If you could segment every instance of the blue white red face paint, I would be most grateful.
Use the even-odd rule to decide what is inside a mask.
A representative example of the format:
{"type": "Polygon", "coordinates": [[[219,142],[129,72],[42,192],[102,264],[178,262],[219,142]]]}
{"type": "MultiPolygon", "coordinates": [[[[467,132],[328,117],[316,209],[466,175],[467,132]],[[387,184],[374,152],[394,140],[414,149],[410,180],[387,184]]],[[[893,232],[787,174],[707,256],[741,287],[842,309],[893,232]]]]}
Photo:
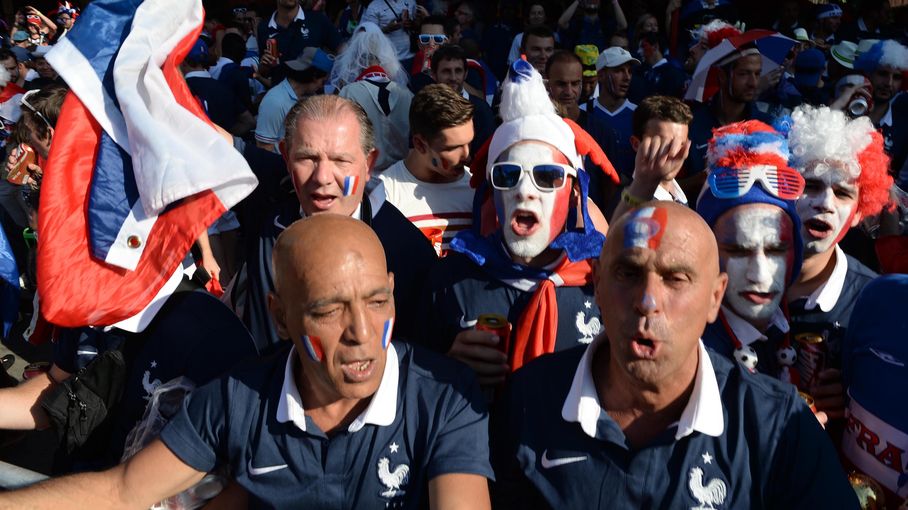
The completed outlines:
{"type": "Polygon", "coordinates": [[[739,316],[752,323],[769,320],[778,308],[784,292],[791,264],[792,223],[786,213],[778,207],[752,204],[734,208],[719,219],[714,230],[720,249],[720,260],[723,269],[728,275],[728,285],[723,302],[739,316]]]}
{"type": "Polygon", "coordinates": [[[302,335],[301,337],[301,341],[306,352],[310,359],[318,363],[323,359],[324,353],[320,338],[316,336],[302,335]]]}
{"type": "Polygon", "coordinates": [[[810,166],[802,173],[808,183],[803,194],[796,203],[796,209],[802,223],[801,229],[804,242],[805,255],[809,256],[826,252],[842,239],[850,228],[857,208],[859,194],[855,178],[845,168],[824,164],[810,166]],[[840,194],[844,191],[848,196],[840,194]]]}
{"type": "Polygon", "coordinates": [[[345,176],[344,179],[343,196],[347,197],[355,194],[359,183],[359,176],[345,176]]]}
{"type": "Polygon", "coordinates": [[[382,336],[382,348],[386,350],[390,344],[392,335],[394,322],[394,318],[390,318],[385,321],[382,336]]]}
{"type": "MultiPolygon", "coordinates": [[[[549,245],[562,231],[567,217],[571,194],[571,186],[566,186],[554,191],[541,191],[536,188],[530,176],[524,173],[515,187],[506,191],[494,190],[494,196],[505,243],[512,256],[528,259],[534,258],[547,249],[549,245]]],[[[567,163],[567,159],[546,145],[535,143],[523,143],[514,146],[503,153],[498,159],[519,163],[526,169],[542,163],[567,163]]]]}
{"type": "Polygon", "coordinates": [[[623,240],[625,249],[638,248],[658,250],[667,225],[667,212],[664,208],[658,207],[646,207],[634,211],[631,217],[624,226],[624,236],[623,240]]]}

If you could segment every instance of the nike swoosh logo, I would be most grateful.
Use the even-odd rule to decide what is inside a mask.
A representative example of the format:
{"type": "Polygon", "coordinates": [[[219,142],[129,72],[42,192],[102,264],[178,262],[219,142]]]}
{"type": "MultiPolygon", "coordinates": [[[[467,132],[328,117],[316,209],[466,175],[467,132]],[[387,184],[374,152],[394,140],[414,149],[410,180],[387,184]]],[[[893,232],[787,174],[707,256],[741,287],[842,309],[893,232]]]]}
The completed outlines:
{"type": "Polygon", "coordinates": [[[478,321],[476,320],[466,321],[464,316],[463,315],[460,319],[460,327],[465,328],[465,329],[472,328],[476,325],[478,321]]]}
{"type": "Polygon", "coordinates": [[[250,475],[254,476],[258,476],[281,470],[287,468],[288,464],[269,466],[257,468],[253,467],[251,459],[250,460],[247,467],[250,475]]]}
{"type": "Polygon", "coordinates": [[[588,459],[588,456],[572,457],[559,458],[553,459],[549,459],[547,455],[547,450],[546,448],[541,459],[541,464],[543,468],[548,469],[568,464],[584,461],[588,459]]]}
{"type": "Polygon", "coordinates": [[[708,143],[703,143],[705,144],[700,144],[696,145],[696,149],[698,149],[698,150],[706,148],[708,145],[708,143]]]}

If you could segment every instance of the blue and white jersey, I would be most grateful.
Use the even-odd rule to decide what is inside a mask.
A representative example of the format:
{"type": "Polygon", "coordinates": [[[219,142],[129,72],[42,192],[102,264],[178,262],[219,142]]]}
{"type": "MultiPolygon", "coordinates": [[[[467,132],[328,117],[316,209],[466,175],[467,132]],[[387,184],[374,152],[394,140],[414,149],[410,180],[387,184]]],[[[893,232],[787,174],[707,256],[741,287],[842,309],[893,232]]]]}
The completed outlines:
{"type": "Polygon", "coordinates": [[[250,508],[341,508],[370,509],[423,507],[428,498],[427,483],[437,476],[455,473],[477,474],[492,479],[488,448],[488,421],[484,401],[472,370],[459,362],[402,342],[390,344],[381,382],[366,410],[345,429],[327,437],[306,414],[293,375],[300,367],[295,349],[285,347],[279,353],[238,368],[228,376],[196,390],[161,434],[161,439],[183,462],[200,471],[209,471],[218,466],[229,465],[234,479],[250,493],[250,508]]]}
{"type": "MultiPolygon", "coordinates": [[[[440,259],[430,273],[431,298],[422,316],[425,321],[421,330],[426,332],[420,339],[439,352],[447,352],[457,334],[463,330],[475,328],[479,314],[497,314],[505,316],[512,327],[512,344],[521,315],[532,297],[538,281],[528,280],[501,281],[492,277],[482,268],[460,253],[450,253],[445,259],[440,259]]],[[[593,285],[579,287],[560,286],[555,288],[558,311],[558,322],[555,351],[571,348],[581,344],[589,344],[601,329],[600,312],[595,302],[593,285]]]]}
{"type": "Polygon", "coordinates": [[[700,346],[698,369],[690,399],[678,420],[644,447],[633,448],[616,422],[602,409],[592,374],[592,359],[596,348],[609,349],[604,335],[587,348],[578,348],[537,359],[515,374],[505,404],[506,415],[496,430],[494,458],[498,482],[494,498],[501,508],[619,508],[714,509],[765,508],[857,508],[857,502],[829,439],[793,387],[763,376],[754,376],[700,346]]]}

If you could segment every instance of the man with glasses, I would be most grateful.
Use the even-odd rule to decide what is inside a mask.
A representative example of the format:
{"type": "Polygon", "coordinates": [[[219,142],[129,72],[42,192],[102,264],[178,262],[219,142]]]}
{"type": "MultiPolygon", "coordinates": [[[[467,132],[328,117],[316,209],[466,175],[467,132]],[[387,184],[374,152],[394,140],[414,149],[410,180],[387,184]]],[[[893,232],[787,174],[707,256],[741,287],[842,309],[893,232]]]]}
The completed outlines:
{"type": "Polygon", "coordinates": [[[411,85],[411,90],[415,93],[432,82],[430,75],[431,57],[438,48],[450,41],[448,34],[453,30],[454,22],[442,16],[430,16],[423,19],[417,38],[417,52],[413,60],[413,64],[408,71],[412,74],[411,85]]]}
{"type": "Polygon", "coordinates": [[[508,372],[543,354],[590,342],[600,330],[599,312],[593,305],[591,259],[597,256],[604,238],[593,226],[586,207],[589,178],[582,166],[586,154],[599,166],[614,171],[604,155],[584,132],[577,134],[556,114],[539,73],[526,60],[516,60],[503,86],[501,114],[504,122],[494,133],[486,152],[477,155],[472,164],[475,187],[473,230],[459,233],[451,243],[451,253],[435,267],[430,278],[432,299],[424,316],[426,335],[435,348],[467,363],[477,372],[481,384],[493,386],[503,382],[508,372]]]}

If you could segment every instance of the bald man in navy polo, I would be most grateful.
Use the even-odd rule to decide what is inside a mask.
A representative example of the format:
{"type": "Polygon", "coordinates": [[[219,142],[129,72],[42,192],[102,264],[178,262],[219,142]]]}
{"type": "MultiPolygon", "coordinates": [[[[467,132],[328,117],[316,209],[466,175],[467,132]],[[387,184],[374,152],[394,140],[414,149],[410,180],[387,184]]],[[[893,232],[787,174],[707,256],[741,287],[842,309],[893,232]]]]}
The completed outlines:
{"type": "Polygon", "coordinates": [[[612,227],[595,270],[596,298],[606,331],[590,344],[537,359],[515,374],[506,402],[506,417],[493,445],[498,483],[494,497],[502,508],[682,508],[686,509],[793,508],[857,508],[857,502],[828,438],[793,386],[743,370],[733,362],[706,350],[699,338],[707,322],[716,319],[728,278],[719,268],[716,242],[705,222],[688,209],[670,202],[651,202],[627,213],[612,227]]]}
{"type": "Polygon", "coordinates": [[[273,356],[242,365],[226,376],[194,391],[157,440],[123,464],[108,471],[52,480],[19,492],[0,494],[0,508],[64,508],[76,502],[87,508],[147,508],[155,502],[188,488],[217,467],[227,466],[236,482],[247,492],[250,508],[402,508],[489,509],[488,479],[493,478],[488,458],[487,414],[473,370],[449,358],[390,340],[394,317],[393,276],[387,272],[382,247],[374,232],[366,224],[345,216],[327,214],[298,221],[282,233],[274,247],[275,291],[269,297],[269,307],[280,336],[293,341],[273,356]]]}

